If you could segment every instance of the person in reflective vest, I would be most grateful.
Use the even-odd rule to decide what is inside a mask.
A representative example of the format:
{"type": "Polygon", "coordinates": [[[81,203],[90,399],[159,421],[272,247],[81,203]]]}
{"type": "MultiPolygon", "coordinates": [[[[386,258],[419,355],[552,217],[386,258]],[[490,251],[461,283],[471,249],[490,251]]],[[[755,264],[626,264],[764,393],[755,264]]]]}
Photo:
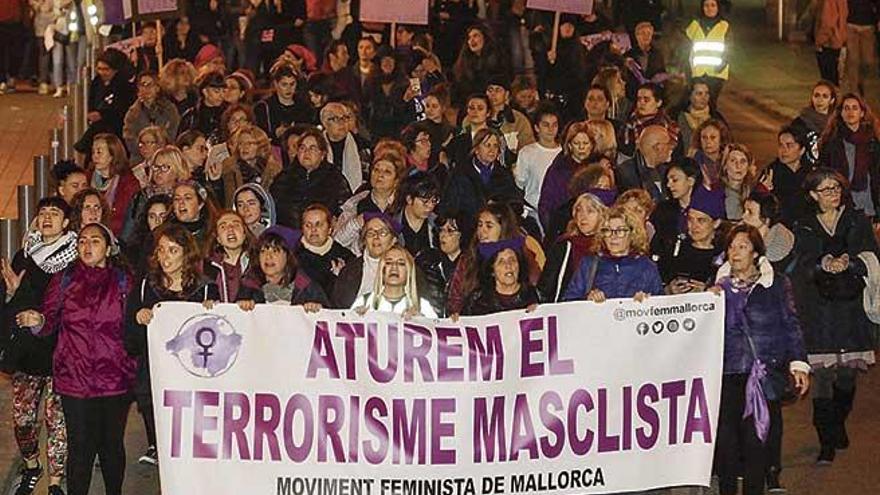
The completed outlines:
{"type": "Polygon", "coordinates": [[[727,56],[730,27],[728,21],[724,19],[720,12],[718,0],[702,0],[700,15],[690,23],[686,29],[685,34],[691,42],[690,66],[692,78],[704,78],[710,87],[711,99],[714,105],[720,93],[724,83],[729,78],[729,68],[727,56]]]}

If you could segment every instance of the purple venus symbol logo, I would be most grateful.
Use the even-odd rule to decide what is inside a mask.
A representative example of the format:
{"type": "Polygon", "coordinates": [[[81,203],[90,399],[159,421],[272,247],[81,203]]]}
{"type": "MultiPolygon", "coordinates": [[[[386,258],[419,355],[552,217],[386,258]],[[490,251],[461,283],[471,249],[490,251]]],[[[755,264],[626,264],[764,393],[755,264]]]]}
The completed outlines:
{"type": "Polygon", "coordinates": [[[242,341],[242,336],[237,333],[229,321],[221,316],[208,314],[202,314],[191,317],[183,324],[175,337],[168,341],[165,346],[167,351],[175,356],[184,368],[193,375],[205,378],[214,378],[227,372],[233,365],[238,355],[242,341]]]}

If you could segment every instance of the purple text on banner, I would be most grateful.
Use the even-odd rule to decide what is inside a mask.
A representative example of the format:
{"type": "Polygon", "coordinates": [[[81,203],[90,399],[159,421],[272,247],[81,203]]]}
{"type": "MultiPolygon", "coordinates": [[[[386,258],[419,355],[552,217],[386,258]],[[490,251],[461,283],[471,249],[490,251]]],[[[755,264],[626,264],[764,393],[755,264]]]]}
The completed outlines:
{"type": "Polygon", "coordinates": [[[363,22],[398,23],[407,24],[428,25],[428,0],[362,0],[361,4],[360,19],[363,22]]]}
{"type": "Polygon", "coordinates": [[[527,0],[527,8],[557,12],[587,15],[593,11],[593,0],[527,0]]]}

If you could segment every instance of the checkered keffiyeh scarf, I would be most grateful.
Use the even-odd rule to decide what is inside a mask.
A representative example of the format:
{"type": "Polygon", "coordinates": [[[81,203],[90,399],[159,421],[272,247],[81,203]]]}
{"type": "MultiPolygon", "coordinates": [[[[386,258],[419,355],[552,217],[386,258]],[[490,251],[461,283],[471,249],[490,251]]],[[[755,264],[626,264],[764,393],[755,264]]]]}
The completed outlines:
{"type": "Polygon", "coordinates": [[[24,243],[23,250],[26,256],[30,258],[45,272],[49,274],[59,273],[78,257],[77,248],[77,234],[74,232],[69,232],[63,235],[51,244],[47,244],[43,242],[42,235],[39,231],[31,231],[26,237],[24,243]]]}

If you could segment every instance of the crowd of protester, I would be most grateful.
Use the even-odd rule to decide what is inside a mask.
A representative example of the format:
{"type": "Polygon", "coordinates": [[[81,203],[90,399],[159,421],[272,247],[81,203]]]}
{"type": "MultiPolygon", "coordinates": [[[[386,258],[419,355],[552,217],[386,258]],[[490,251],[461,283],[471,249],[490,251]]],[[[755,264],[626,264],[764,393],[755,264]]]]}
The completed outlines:
{"type": "MultiPolygon", "coordinates": [[[[553,17],[515,2],[501,10],[494,2],[436,1],[429,26],[360,24],[356,9],[319,22],[308,15],[302,2],[249,0],[238,23],[225,1],[192,1],[187,16],[171,21],[160,34],[152,22],[139,27],[140,43],[127,54],[110,46],[97,57],[89,95],[88,128],[76,143],[77,159],[54,165],[56,195],[40,199],[32,228],[15,258],[2,262],[3,370],[12,374],[14,432],[25,463],[16,494],[30,495],[44,472],[39,460],[39,405],[45,397],[49,493],[86,495],[97,456],[108,494],[120,494],[126,461],[123,443],[128,407],[136,401],[150,446],[139,462],[158,463],[146,336],[157,302],[235,303],[246,312],[261,304],[393,312],[407,317],[460,318],[565,301],[635,298],[709,291],[726,299],[723,377],[715,466],[722,495],[734,495],[740,475],[747,495],[780,488],[783,406],[811,391],[821,465],[849,446],[845,424],[854,402],[857,376],[875,361],[880,266],[873,224],[880,201],[880,124],[858,92],[840,93],[834,81],[817,81],[801,116],[777,133],[778,155],[772,163],[758,163],[747,146],[736,141],[716,103],[730,72],[725,59],[694,55],[729,36],[724,2],[706,0],[679,33],[662,24],[657,1],[620,1],[586,16],[562,15],[555,49],[551,50],[553,17]],[[628,48],[607,34],[616,26],[633,40],[628,48]]],[[[61,53],[52,52],[55,84],[63,95],[63,54],[76,67],[76,41],[60,39],[61,53]]]]}

